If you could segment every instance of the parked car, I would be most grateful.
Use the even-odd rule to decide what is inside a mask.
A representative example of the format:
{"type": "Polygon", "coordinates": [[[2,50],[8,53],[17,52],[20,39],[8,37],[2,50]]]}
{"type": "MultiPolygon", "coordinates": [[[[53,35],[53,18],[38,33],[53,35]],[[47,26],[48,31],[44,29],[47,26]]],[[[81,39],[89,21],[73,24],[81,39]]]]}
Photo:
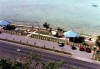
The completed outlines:
{"type": "Polygon", "coordinates": [[[91,53],[91,49],[87,46],[86,45],[85,50],[86,52],[91,53]]]}
{"type": "Polygon", "coordinates": [[[89,53],[91,53],[91,49],[90,48],[86,48],[85,51],[89,53]]]}
{"type": "Polygon", "coordinates": [[[61,48],[62,47],[65,45],[63,42],[58,42],[58,44],[61,48]]]}
{"type": "Polygon", "coordinates": [[[81,51],[85,51],[85,50],[83,46],[80,46],[79,49],[81,51]]]}
{"type": "Polygon", "coordinates": [[[76,50],[77,48],[73,45],[71,45],[71,48],[72,50],[76,50]]]}

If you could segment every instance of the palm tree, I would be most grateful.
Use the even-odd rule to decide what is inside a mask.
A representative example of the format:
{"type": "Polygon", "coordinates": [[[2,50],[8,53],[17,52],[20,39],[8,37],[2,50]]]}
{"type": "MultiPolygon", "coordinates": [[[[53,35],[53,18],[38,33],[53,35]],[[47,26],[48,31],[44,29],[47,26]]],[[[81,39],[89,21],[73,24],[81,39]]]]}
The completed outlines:
{"type": "Polygon", "coordinates": [[[43,25],[43,27],[47,29],[51,27],[50,26],[46,21],[43,25]]]}

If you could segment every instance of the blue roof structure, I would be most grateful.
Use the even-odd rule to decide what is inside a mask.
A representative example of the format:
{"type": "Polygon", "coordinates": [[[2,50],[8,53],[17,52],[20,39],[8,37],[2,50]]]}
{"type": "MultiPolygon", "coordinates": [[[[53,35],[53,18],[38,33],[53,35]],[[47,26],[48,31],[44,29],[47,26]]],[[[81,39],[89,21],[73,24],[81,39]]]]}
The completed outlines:
{"type": "Polygon", "coordinates": [[[72,30],[69,31],[64,33],[64,36],[67,37],[78,37],[80,35],[78,33],[72,30]]]}
{"type": "Polygon", "coordinates": [[[6,20],[1,20],[0,23],[0,25],[8,25],[12,23],[6,20]]]}

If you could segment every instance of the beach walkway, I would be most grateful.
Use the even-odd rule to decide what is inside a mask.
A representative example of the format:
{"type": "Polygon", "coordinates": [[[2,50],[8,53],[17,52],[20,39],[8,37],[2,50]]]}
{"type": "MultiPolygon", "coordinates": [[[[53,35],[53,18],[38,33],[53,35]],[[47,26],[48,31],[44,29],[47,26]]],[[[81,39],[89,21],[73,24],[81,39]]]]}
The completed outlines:
{"type": "Polygon", "coordinates": [[[3,34],[0,34],[0,38],[11,40],[25,43],[38,46],[42,47],[45,46],[47,48],[55,49],[58,50],[72,53],[74,57],[76,57],[89,60],[92,58],[92,53],[88,53],[79,51],[78,49],[76,50],[72,50],[70,46],[68,45],[66,45],[62,48],[58,46],[58,43],[54,42],[47,41],[33,38],[22,36],[17,35],[13,35],[5,33],[1,33],[3,34]]]}

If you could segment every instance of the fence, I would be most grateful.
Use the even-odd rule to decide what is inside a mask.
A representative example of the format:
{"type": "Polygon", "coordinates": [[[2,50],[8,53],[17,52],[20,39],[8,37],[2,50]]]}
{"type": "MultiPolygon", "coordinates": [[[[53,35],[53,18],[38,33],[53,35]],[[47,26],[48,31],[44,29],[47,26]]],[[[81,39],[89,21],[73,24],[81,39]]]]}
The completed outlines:
{"type": "MultiPolygon", "coordinates": [[[[30,37],[43,40],[55,42],[59,42],[60,41],[66,44],[67,42],[67,41],[57,38],[50,37],[44,36],[37,34],[39,35],[35,34],[31,34],[33,35],[30,37]]],[[[2,32],[11,34],[18,35],[26,36],[28,33],[20,32],[16,31],[12,31],[11,29],[11,31],[7,30],[2,30],[2,32]]]]}
{"type": "Polygon", "coordinates": [[[30,37],[43,40],[55,42],[59,42],[60,41],[66,44],[66,41],[58,38],[49,37],[40,35],[34,34],[30,37]]]}
{"type": "Polygon", "coordinates": [[[6,30],[1,30],[2,32],[11,34],[18,35],[26,36],[28,33],[21,32],[10,30],[12,31],[6,30]]]}

